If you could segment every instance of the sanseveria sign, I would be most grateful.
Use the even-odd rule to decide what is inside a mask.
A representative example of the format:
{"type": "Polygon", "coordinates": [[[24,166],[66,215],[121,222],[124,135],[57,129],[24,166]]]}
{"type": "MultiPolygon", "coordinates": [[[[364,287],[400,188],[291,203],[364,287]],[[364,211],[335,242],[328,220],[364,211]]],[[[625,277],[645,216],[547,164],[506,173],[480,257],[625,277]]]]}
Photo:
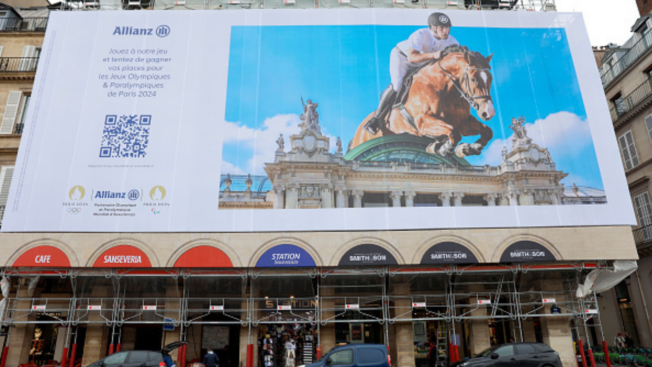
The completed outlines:
{"type": "Polygon", "coordinates": [[[256,267],[313,267],[317,265],[310,254],[302,248],[295,245],[285,244],[281,244],[273,247],[264,252],[257,261],[256,267]]]}

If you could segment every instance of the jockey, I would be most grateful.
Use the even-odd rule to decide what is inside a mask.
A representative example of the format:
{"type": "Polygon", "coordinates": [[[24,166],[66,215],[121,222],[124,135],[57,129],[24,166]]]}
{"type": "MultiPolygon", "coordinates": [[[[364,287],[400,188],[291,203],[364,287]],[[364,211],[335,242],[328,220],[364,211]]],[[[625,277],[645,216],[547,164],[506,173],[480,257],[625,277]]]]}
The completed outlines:
{"type": "Polygon", "coordinates": [[[441,58],[441,52],[447,47],[453,45],[459,45],[458,41],[450,35],[451,22],[448,16],[439,12],[430,15],[428,19],[428,28],[420,29],[411,34],[408,39],[399,43],[392,50],[390,56],[390,67],[391,85],[381,94],[379,106],[372,117],[364,127],[367,131],[375,135],[388,114],[391,110],[397,94],[400,90],[404,78],[411,68],[419,67],[423,63],[441,58]]]}

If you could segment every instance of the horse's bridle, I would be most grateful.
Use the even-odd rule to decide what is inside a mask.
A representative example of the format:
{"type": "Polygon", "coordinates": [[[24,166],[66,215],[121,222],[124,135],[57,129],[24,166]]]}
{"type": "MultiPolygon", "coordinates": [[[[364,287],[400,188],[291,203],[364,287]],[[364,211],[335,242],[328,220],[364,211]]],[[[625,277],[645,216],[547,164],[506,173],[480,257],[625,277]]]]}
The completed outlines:
{"type": "Polygon", "coordinates": [[[472,90],[471,89],[468,71],[471,70],[476,70],[489,71],[489,68],[474,68],[467,65],[465,68],[464,74],[460,82],[456,77],[445,69],[443,67],[441,64],[442,57],[437,63],[440,68],[451,81],[456,88],[460,93],[462,98],[466,100],[475,110],[478,110],[480,106],[478,102],[476,102],[477,99],[492,101],[492,98],[490,94],[478,95],[471,95],[468,91],[472,90]],[[462,86],[463,82],[466,89],[466,92],[462,86]]]}

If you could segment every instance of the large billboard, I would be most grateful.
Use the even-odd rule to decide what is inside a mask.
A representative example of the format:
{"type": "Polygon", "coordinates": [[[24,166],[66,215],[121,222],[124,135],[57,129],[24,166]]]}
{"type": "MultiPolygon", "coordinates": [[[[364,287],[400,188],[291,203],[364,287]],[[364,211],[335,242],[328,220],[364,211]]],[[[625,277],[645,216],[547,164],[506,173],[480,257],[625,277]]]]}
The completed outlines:
{"type": "Polygon", "coordinates": [[[635,223],[620,156],[590,45],[581,15],[560,13],[359,9],[351,10],[269,10],[166,12],[52,12],[42,51],[2,229],[8,231],[194,232],[356,230],[603,225],[630,225],[635,223]]]}

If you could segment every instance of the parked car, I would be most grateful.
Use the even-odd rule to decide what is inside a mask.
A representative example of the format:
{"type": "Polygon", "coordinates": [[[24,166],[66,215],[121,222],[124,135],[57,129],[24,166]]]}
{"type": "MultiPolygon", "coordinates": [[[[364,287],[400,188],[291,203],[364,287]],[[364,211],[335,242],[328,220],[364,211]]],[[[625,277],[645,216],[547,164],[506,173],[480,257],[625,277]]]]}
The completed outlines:
{"type": "Polygon", "coordinates": [[[164,362],[163,357],[164,351],[168,353],[188,343],[179,341],[164,346],[160,351],[125,351],[114,353],[89,365],[89,367],[159,367],[160,363],[164,362]]]}
{"type": "Polygon", "coordinates": [[[539,343],[511,343],[489,348],[483,351],[472,358],[454,363],[451,367],[544,367],[563,367],[558,353],[545,344],[539,343]]]}
{"type": "Polygon", "coordinates": [[[328,367],[333,366],[362,367],[391,367],[391,361],[385,345],[377,344],[353,344],[349,345],[335,347],[316,363],[306,365],[305,367],[328,367]]]}

